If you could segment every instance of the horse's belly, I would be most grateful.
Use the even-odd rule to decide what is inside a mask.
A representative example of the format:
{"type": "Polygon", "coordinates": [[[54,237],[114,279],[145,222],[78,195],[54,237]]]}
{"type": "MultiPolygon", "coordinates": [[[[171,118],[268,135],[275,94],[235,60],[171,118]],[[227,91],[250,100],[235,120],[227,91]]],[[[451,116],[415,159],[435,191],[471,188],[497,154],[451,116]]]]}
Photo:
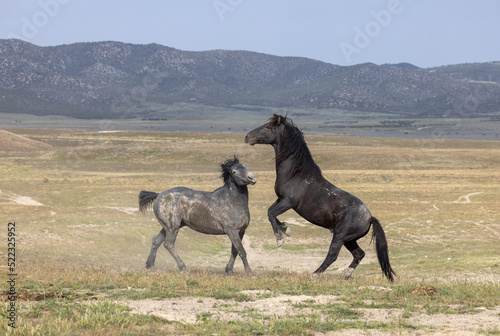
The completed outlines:
{"type": "Polygon", "coordinates": [[[332,215],[331,211],[305,211],[298,208],[294,210],[302,217],[311,223],[325,228],[329,228],[329,229],[333,227],[335,220],[335,219],[332,215]]]}
{"type": "Polygon", "coordinates": [[[214,207],[216,208],[211,208],[203,203],[197,205],[193,205],[186,217],[187,225],[194,230],[201,233],[219,235],[226,234],[228,229],[235,229],[239,230],[244,227],[248,226],[249,220],[249,216],[240,214],[242,211],[224,211],[225,209],[214,207]]]}
{"type": "Polygon", "coordinates": [[[342,200],[341,202],[317,202],[314,204],[300,204],[303,206],[295,209],[297,213],[310,222],[319,226],[330,229],[333,232],[337,224],[344,223],[349,223],[354,226],[369,226],[369,222],[371,215],[365,204],[355,197],[351,196],[342,200]]]}
{"type": "Polygon", "coordinates": [[[333,230],[337,222],[346,216],[359,217],[357,216],[365,217],[366,207],[359,199],[345,192],[333,194],[328,193],[328,197],[317,197],[305,198],[304,201],[300,202],[295,210],[300,215],[311,223],[333,230]]]}
{"type": "Polygon", "coordinates": [[[185,224],[194,230],[201,233],[208,234],[224,234],[224,228],[221,220],[219,217],[222,216],[215,211],[204,204],[199,204],[198,206],[194,205],[188,212],[186,217],[185,224]]]}
{"type": "Polygon", "coordinates": [[[197,222],[195,226],[193,223],[187,223],[187,226],[196,231],[200,233],[207,234],[216,235],[220,235],[224,234],[224,231],[222,226],[215,226],[208,223],[203,223],[197,222]]]}

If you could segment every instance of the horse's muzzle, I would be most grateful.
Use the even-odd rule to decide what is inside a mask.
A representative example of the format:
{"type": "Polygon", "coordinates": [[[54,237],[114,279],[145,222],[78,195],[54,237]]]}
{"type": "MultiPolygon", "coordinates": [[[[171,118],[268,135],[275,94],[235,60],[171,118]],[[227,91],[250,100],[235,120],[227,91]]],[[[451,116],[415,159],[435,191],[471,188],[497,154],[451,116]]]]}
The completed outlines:
{"type": "Polygon", "coordinates": [[[248,135],[248,133],[245,137],[245,143],[247,143],[251,145],[252,146],[256,144],[256,143],[255,141],[251,141],[248,135]]]}
{"type": "Polygon", "coordinates": [[[257,180],[256,176],[252,173],[249,173],[247,176],[247,178],[249,182],[249,184],[250,184],[254,185],[257,181],[257,180]]]}

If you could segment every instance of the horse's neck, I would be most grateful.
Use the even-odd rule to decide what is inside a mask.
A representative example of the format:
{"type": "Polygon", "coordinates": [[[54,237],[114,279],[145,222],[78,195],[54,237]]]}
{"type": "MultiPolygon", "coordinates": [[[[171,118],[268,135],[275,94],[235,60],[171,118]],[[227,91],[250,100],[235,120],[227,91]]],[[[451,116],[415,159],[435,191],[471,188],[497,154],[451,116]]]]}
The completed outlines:
{"type": "MultiPolygon", "coordinates": [[[[290,173],[298,163],[295,160],[294,154],[292,154],[289,156],[284,160],[280,162],[279,163],[276,159],[276,171],[277,179],[281,179],[285,181],[289,180],[290,173]]],[[[277,157],[280,152],[281,148],[279,143],[275,144],[273,144],[273,145],[275,152],[275,158],[277,157]]]]}
{"type": "Polygon", "coordinates": [[[276,180],[280,180],[284,182],[288,181],[294,175],[293,171],[296,166],[296,162],[294,162],[294,158],[290,157],[279,163],[276,163],[276,180]]]}
{"type": "MultiPolygon", "coordinates": [[[[305,169],[305,166],[297,167],[303,164],[298,162],[297,158],[295,153],[292,154],[279,163],[276,159],[276,171],[277,179],[285,182],[289,180],[300,170],[305,169]]],[[[275,152],[275,157],[277,157],[281,150],[279,142],[273,145],[275,152]]],[[[302,174],[302,176],[306,179],[309,177],[302,174]]],[[[308,150],[307,145],[303,144],[306,148],[304,149],[308,150]]],[[[311,163],[315,165],[312,161],[311,163]]],[[[314,172],[310,172],[314,174],[314,172]]]]}
{"type": "Polygon", "coordinates": [[[280,141],[279,139],[274,143],[272,143],[272,145],[274,149],[275,153],[275,157],[279,154],[281,147],[279,143],[280,141]]]}
{"type": "MultiPolygon", "coordinates": [[[[275,156],[276,172],[277,176],[282,172],[285,165],[284,164],[286,160],[287,162],[290,158],[290,157],[285,160],[285,161],[279,162],[276,159],[276,158],[280,152],[281,148],[279,143],[275,143],[271,146],[273,146],[275,152],[275,156]],[[283,169],[282,167],[283,165],[283,169]]],[[[288,164],[287,166],[289,166],[288,164]]],[[[287,170],[289,170],[288,168],[287,170]]]]}
{"type": "Polygon", "coordinates": [[[222,187],[216,191],[231,199],[235,199],[243,201],[248,203],[248,188],[246,185],[242,186],[240,186],[235,183],[230,179],[228,179],[222,187]]]}

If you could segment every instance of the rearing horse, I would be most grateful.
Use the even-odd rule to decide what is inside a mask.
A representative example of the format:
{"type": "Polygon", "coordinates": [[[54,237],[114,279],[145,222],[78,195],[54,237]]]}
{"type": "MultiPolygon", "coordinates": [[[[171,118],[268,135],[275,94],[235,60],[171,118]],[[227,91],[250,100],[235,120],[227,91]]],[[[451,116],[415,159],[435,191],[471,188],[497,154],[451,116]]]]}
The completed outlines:
{"type": "Polygon", "coordinates": [[[251,145],[260,144],[271,144],[275,151],[276,174],[275,191],[278,198],[268,210],[268,217],[276,237],[278,248],[283,242],[283,233],[289,235],[289,230],[285,224],[280,222],[276,217],[292,208],[301,216],[313,224],[329,229],[334,234],[325,260],[314,273],[319,274],[323,272],[336,260],[343,244],[353,255],[353,260],[345,274],[346,278],[350,277],[357,266],[365,255],[364,251],[359,247],[356,241],[367,234],[372,225],[377,255],[382,271],[389,280],[393,281],[394,272],[389,264],[388,249],[385,234],[378,220],[373,217],[363,202],[356,197],[340,189],[329,182],[324,178],[319,167],[315,163],[304,139],[303,133],[297,128],[289,118],[279,115],[274,115],[267,123],[249,132],[245,138],[245,142],[251,145]]]}

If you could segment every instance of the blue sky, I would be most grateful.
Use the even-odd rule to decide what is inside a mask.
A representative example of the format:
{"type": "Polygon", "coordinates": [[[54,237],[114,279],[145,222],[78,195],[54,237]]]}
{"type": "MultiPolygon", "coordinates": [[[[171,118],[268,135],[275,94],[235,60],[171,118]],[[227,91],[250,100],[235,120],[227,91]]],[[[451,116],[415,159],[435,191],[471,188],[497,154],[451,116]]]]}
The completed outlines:
{"type": "Polygon", "coordinates": [[[219,49],[253,51],[282,56],[301,56],[341,65],[350,65],[369,62],[378,64],[408,62],[423,67],[475,62],[500,61],[500,0],[349,0],[151,0],[0,0],[0,38],[20,38],[40,46],[67,44],[76,42],[115,41],[140,44],[155,43],[179,49],[196,51],[219,49]]]}

